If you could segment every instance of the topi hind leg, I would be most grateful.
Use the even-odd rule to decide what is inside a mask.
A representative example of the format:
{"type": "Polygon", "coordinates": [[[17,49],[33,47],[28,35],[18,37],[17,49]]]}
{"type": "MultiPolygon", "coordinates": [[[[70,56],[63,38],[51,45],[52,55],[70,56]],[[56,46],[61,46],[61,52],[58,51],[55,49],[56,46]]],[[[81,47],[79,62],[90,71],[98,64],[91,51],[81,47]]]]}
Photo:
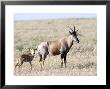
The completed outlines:
{"type": "Polygon", "coordinates": [[[44,65],[45,60],[43,58],[42,63],[43,61],[43,67],[44,65]]]}
{"type": "Polygon", "coordinates": [[[47,55],[44,55],[42,59],[43,59],[42,62],[43,60],[43,65],[44,67],[44,63],[47,55]]]}
{"type": "Polygon", "coordinates": [[[39,61],[41,68],[42,71],[42,56],[40,54],[40,60],[39,61]]]}

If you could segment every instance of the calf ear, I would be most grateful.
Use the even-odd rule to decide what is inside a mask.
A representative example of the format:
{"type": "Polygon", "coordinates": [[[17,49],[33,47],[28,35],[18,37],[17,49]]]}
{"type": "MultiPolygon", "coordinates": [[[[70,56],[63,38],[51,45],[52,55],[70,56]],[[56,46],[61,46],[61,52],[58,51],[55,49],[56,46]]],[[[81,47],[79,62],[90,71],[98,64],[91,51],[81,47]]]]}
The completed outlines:
{"type": "Polygon", "coordinates": [[[70,36],[71,34],[73,33],[69,31],[70,36]]]}

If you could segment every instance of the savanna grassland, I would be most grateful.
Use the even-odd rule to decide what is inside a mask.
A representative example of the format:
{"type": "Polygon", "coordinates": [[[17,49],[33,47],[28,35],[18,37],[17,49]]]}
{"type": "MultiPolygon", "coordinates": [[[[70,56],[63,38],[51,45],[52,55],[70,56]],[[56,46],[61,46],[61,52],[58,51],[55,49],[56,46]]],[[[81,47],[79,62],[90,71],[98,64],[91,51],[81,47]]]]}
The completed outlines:
{"type": "Polygon", "coordinates": [[[67,76],[96,76],[97,74],[97,22],[96,18],[83,19],[74,19],[70,18],[72,19],[62,19],[44,20],[25,21],[15,21],[14,24],[14,64],[16,60],[17,59],[21,57],[19,56],[23,53],[27,52],[28,48],[33,48],[37,47],[40,43],[44,41],[55,40],[66,37],[69,35],[67,26],[70,26],[74,24],[79,31],[77,31],[81,34],[78,36],[80,40],[80,42],[79,44],[75,42],[67,55],[67,68],[62,68],[60,67],[61,63],[60,55],[56,56],[52,56],[48,55],[45,61],[45,65],[43,70],[42,71],[40,70],[39,57],[36,55],[32,62],[32,70],[30,70],[30,64],[28,63],[24,63],[20,72],[19,72],[17,67],[16,71],[14,68],[14,75],[21,76],[21,75],[26,76],[67,76]]]}

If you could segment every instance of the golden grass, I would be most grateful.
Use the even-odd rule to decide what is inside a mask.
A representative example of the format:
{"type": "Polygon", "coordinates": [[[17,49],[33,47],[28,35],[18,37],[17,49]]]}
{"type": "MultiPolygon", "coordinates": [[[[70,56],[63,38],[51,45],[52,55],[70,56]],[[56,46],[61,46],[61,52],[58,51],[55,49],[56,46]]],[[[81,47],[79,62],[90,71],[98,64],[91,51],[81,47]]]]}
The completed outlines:
{"type": "Polygon", "coordinates": [[[36,55],[33,61],[32,60],[33,68],[31,72],[29,63],[24,63],[20,72],[18,72],[18,69],[14,70],[15,71],[14,74],[18,76],[22,75],[27,76],[27,75],[32,76],[96,76],[97,74],[97,32],[96,28],[97,24],[96,19],[61,19],[57,20],[49,20],[23,21],[17,21],[15,22],[14,39],[14,53],[15,53],[14,57],[14,61],[16,61],[17,57],[18,59],[22,53],[25,52],[25,48],[36,47],[42,42],[44,41],[55,40],[68,36],[68,30],[69,30],[66,26],[74,24],[79,30],[79,32],[81,35],[80,37],[79,35],[80,42],[79,44],[75,42],[67,56],[67,68],[60,68],[60,61],[61,63],[60,55],[56,56],[47,56],[45,63],[44,69],[41,72],[40,70],[39,57],[36,55]]]}

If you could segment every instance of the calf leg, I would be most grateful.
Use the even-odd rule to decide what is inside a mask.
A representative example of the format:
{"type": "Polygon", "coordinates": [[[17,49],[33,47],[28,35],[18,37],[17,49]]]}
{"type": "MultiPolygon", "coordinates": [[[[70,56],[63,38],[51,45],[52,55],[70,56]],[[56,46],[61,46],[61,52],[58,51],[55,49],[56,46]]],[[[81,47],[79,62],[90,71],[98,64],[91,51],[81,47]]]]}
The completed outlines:
{"type": "Polygon", "coordinates": [[[15,66],[15,70],[17,66],[19,67],[19,71],[20,71],[20,67],[21,67],[24,61],[23,61],[20,59],[22,58],[18,59],[16,65],[15,66]]]}
{"type": "Polygon", "coordinates": [[[15,68],[15,70],[18,65],[19,67],[19,63],[16,63],[15,68]]]}
{"type": "Polygon", "coordinates": [[[30,60],[29,62],[31,67],[31,71],[32,69],[32,64],[30,60]]]}
{"type": "Polygon", "coordinates": [[[20,71],[20,67],[22,70],[22,66],[24,62],[25,61],[20,61],[22,62],[18,65],[19,67],[19,73],[20,71]]]}
{"type": "Polygon", "coordinates": [[[20,65],[21,61],[20,59],[17,59],[15,66],[15,70],[16,68],[16,67],[20,65]]]}

